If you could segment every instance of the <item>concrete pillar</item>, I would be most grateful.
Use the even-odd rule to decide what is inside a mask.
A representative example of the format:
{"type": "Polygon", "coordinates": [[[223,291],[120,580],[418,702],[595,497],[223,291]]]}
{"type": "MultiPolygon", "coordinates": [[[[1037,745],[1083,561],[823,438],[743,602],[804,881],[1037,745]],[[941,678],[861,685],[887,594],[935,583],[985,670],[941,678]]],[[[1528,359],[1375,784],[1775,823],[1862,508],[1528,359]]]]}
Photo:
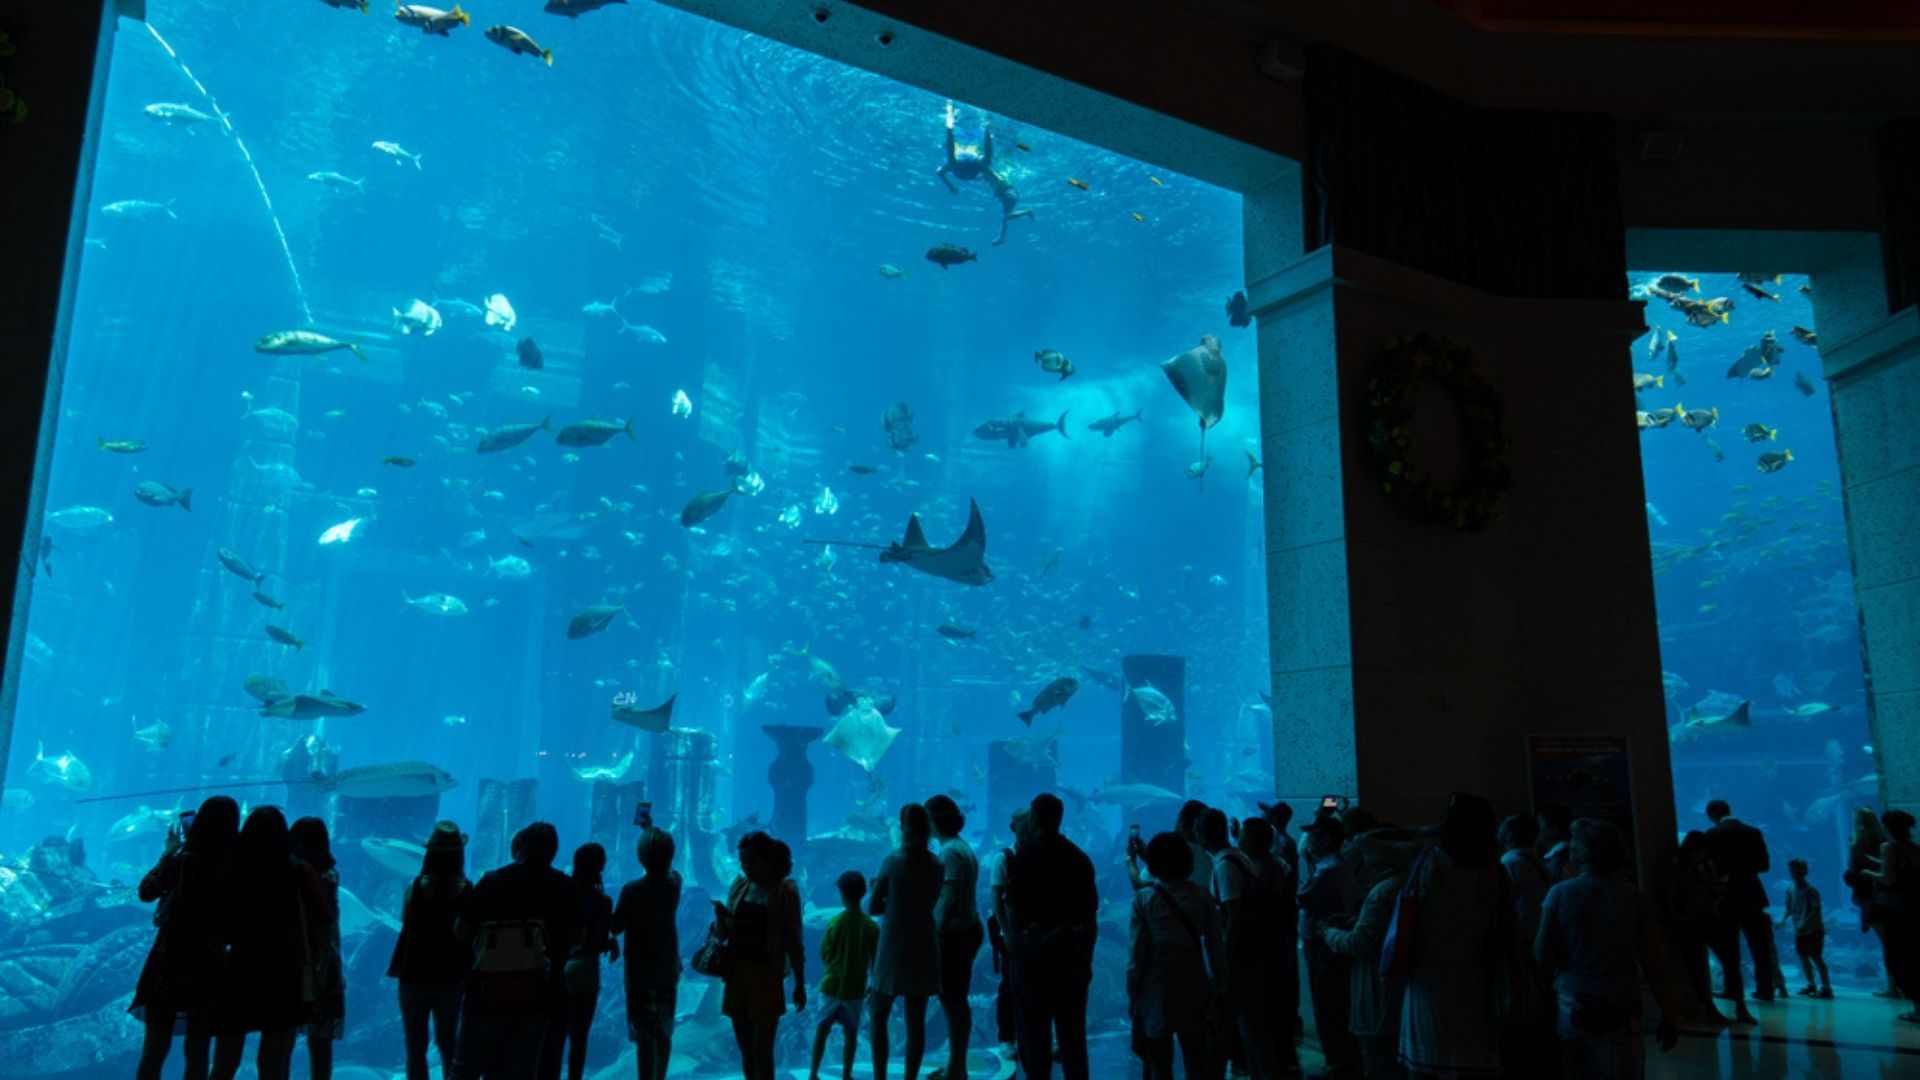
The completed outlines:
{"type": "MultiPolygon", "coordinates": [[[[1355,794],[1380,817],[1410,824],[1438,820],[1450,790],[1482,793],[1504,814],[1530,806],[1526,735],[1620,733],[1630,740],[1638,849],[1645,859],[1671,847],[1674,821],[1643,490],[1628,361],[1630,343],[1643,329],[1639,305],[1623,301],[1518,299],[1494,296],[1331,245],[1255,282],[1249,293],[1259,321],[1276,776],[1280,795],[1296,802],[1325,794],[1355,794]],[[1415,520],[1385,495],[1367,452],[1367,383],[1390,340],[1417,330],[1454,340],[1476,352],[1505,401],[1513,481],[1497,520],[1477,533],[1454,532],[1415,520]]],[[[1444,424],[1451,414],[1441,392],[1423,410],[1444,424]]]]}
{"type": "Polygon", "coordinates": [[[1885,806],[1920,814],[1920,534],[1915,507],[1920,504],[1920,448],[1910,434],[1920,404],[1920,308],[1909,307],[1893,315],[1830,321],[1821,299],[1847,271],[1843,265],[1813,276],[1822,366],[1830,387],[1865,664],[1870,729],[1877,752],[1885,806]]]}

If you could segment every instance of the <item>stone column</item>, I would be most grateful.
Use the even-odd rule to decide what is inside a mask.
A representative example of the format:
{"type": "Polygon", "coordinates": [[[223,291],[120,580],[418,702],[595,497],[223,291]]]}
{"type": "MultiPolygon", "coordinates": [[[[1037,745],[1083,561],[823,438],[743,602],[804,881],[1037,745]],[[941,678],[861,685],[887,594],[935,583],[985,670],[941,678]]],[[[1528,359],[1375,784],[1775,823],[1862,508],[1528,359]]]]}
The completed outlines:
{"type": "MultiPolygon", "coordinates": [[[[1496,296],[1330,245],[1254,283],[1249,293],[1259,321],[1276,777],[1280,796],[1298,801],[1330,793],[1355,794],[1382,818],[1412,824],[1437,820],[1452,789],[1482,793],[1504,814],[1529,807],[1526,735],[1620,733],[1630,740],[1638,851],[1657,853],[1670,847],[1674,821],[1648,544],[1628,349],[1643,328],[1639,305],[1623,301],[1518,299],[1496,296]],[[1414,520],[1384,494],[1367,452],[1367,382],[1390,339],[1417,330],[1459,341],[1477,353],[1505,400],[1513,482],[1496,521],[1478,533],[1453,532],[1414,520]]],[[[1423,408],[1443,425],[1452,417],[1442,393],[1423,408]]]]}
{"type": "Polygon", "coordinates": [[[1029,737],[1018,740],[989,741],[987,748],[987,820],[985,828],[997,847],[1010,845],[1009,823],[1014,812],[1027,806],[1036,793],[1054,790],[1057,783],[1058,759],[1058,739],[1029,737]]]}
{"type": "Polygon", "coordinates": [[[797,852],[807,839],[807,795],[816,775],[807,755],[807,746],[824,735],[825,729],[813,726],[769,724],[760,729],[776,743],[777,753],[768,770],[768,781],[773,791],[774,801],[771,822],[772,834],[792,846],[797,852]]]}
{"type": "MultiPolygon", "coordinates": [[[[1920,530],[1915,506],[1920,505],[1920,448],[1911,435],[1920,405],[1920,308],[1909,307],[1889,317],[1863,311],[1860,319],[1829,318],[1828,303],[1821,299],[1840,280],[1832,273],[1813,275],[1823,369],[1830,386],[1866,672],[1870,728],[1877,753],[1885,806],[1920,814],[1920,530]]],[[[1861,805],[1876,804],[1871,794],[1861,796],[1861,805]]]]}

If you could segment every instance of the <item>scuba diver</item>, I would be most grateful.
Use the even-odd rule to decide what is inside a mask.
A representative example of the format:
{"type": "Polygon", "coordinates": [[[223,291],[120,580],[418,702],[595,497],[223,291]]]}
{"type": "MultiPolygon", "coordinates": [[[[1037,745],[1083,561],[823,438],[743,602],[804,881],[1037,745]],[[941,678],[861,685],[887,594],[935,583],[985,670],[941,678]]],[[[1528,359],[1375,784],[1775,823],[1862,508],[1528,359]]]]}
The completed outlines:
{"type": "Polygon", "coordinates": [[[958,194],[959,189],[953,182],[954,176],[965,182],[984,177],[1002,208],[1000,234],[993,243],[997,246],[1005,242],[1008,224],[1016,218],[1033,216],[1031,209],[1018,209],[1019,194],[1011,182],[993,169],[993,137],[990,127],[983,127],[981,140],[978,144],[957,142],[955,134],[956,113],[950,101],[946,108],[945,162],[936,172],[952,193],[958,194]]]}

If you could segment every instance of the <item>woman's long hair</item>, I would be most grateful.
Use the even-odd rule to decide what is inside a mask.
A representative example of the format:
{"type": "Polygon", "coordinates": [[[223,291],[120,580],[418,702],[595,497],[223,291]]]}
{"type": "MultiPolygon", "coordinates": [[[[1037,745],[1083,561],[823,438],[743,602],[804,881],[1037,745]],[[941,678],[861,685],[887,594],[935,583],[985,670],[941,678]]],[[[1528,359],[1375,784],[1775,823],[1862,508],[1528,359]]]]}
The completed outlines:
{"type": "Polygon", "coordinates": [[[306,863],[319,873],[324,873],[336,867],[336,861],[330,852],[330,836],[325,822],[317,817],[307,816],[294,821],[289,831],[291,848],[294,855],[306,863]]]}

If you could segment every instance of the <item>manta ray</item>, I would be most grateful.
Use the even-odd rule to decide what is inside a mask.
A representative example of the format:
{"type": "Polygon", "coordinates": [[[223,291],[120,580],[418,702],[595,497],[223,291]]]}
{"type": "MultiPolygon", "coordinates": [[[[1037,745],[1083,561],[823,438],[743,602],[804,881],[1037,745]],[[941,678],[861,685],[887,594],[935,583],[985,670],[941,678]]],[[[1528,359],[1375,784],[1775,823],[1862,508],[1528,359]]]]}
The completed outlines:
{"type": "Polygon", "coordinates": [[[881,563],[901,563],[927,574],[966,585],[985,585],[993,579],[992,571],[984,562],[986,535],[984,523],[976,502],[969,499],[969,523],[960,538],[948,547],[933,547],[926,539],[917,513],[910,515],[902,540],[884,546],[870,543],[817,540],[807,542],[819,544],[841,543],[847,546],[878,550],[881,563]]]}
{"type": "Polygon", "coordinates": [[[1162,363],[1161,367],[1175,390],[1196,414],[1201,434],[1201,459],[1205,460],[1206,430],[1219,423],[1224,413],[1224,399],[1227,377],[1227,366],[1217,338],[1209,334],[1202,337],[1200,345],[1162,363]]]}

